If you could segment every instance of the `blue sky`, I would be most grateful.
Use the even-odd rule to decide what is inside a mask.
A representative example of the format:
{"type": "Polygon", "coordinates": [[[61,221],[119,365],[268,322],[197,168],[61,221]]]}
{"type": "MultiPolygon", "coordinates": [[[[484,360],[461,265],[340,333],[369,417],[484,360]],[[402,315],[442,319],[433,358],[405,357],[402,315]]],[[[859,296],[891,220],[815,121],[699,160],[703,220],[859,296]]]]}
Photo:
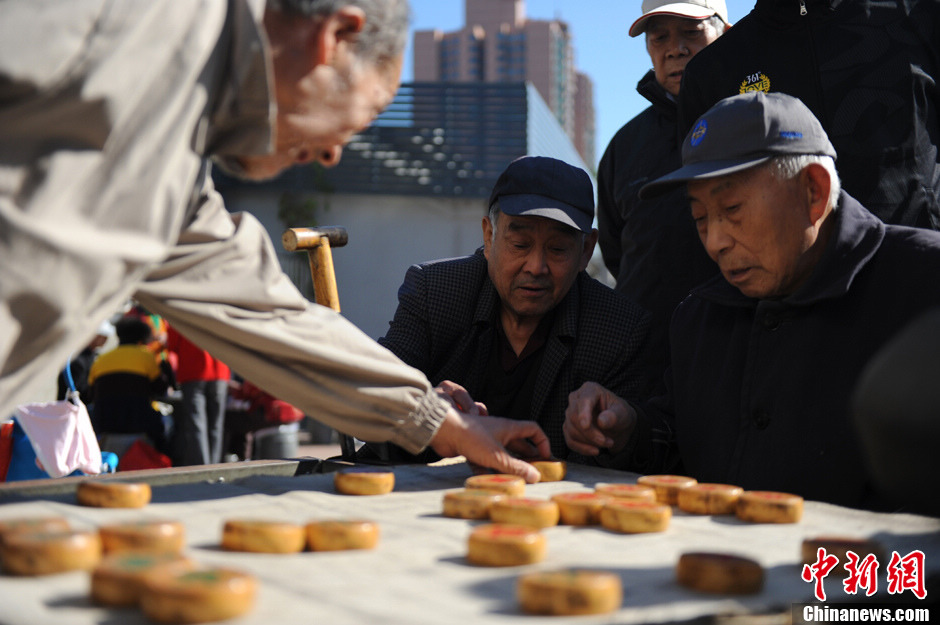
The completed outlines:
{"type": "MultiPolygon", "coordinates": [[[[636,93],[636,83],[651,66],[643,37],[631,38],[627,35],[628,26],[641,15],[640,0],[526,0],[526,15],[534,19],[560,19],[568,23],[576,49],[575,63],[579,70],[589,75],[594,83],[597,156],[598,160],[610,139],[621,126],[647,106],[648,102],[636,93]]],[[[455,30],[463,26],[464,4],[462,0],[412,0],[412,30],[437,28],[446,31],[455,30]]],[[[747,13],[753,6],[755,0],[726,0],[732,23],[747,13]]],[[[412,77],[410,37],[402,80],[410,81],[412,77]]]]}

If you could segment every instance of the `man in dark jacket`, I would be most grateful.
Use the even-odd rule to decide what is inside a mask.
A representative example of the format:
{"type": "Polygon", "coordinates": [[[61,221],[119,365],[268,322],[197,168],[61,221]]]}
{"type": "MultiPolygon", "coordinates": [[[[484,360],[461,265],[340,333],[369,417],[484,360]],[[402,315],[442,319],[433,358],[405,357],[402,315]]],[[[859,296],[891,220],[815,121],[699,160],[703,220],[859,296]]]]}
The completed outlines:
{"type": "Polygon", "coordinates": [[[822,124],[839,155],[839,167],[844,189],[885,222],[940,230],[940,93],[935,86],[940,77],[940,0],[757,0],[755,8],[721,39],[689,63],[679,99],[679,137],[683,137],[695,120],[720,99],[753,90],[787,93],[802,100],[822,124]]]}
{"type": "MultiPolygon", "coordinates": [[[[490,196],[489,213],[482,221],[484,246],[471,256],[411,266],[399,291],[399,305],[386,336],[378,341],[452,395],[461,410],[483,410],[498,416],[537,421],[549,437],[552,454],[563,459],[569,454],[561,431],[569,393],[588,380],[600,381],[628,397],[637,397],[648,388],[639,366],[648,331],[648,315],[638,305],[583,273],[595,246],[593,187],[586,172],[556,159],[541,157],[523,157],[512,162],[499,178],[490,196]]],[[[393,460],[416,459],[390,451],[393,460]]]]}
{"type": "Polygon", "coordinates": [[[834,150],[819,122],[799,100],[783,94],[756,92],[724,99],[700,118],[682,145],[683,167],[643,188],[641,196],[685,183],[701,241],[722,274],[696,289],[676,310],[670,332],[671,362],[666,395],[633,406],[598,385],[586,385],[573,395],[565,421],[566,440],[574,451],[599,457],[601,463],[646,472],[683,471],[702,481],[732,483],[748,489],[779,490],[847,506],[879,507],[850,416],[850,399],[857,380],[869,359],[914,317],[940,303],[940,232],[884,224],[839,187],[834,150]]]}
{"type": "Polygon", "coordinates": [[[676,306],[692,289],[717,273],[717,268],[700,246],[683,192],[675,191],[653,199],[641,200],[637,192],[646,183],[681,166],[676,125],[676,98],[684,68],[691,58],[718,38],[729,26],[725,0],[646,0],[642,7],[643,14],[629,28],[629,36],[635,37],[645,33],[646,45],[653,67],[638,83],[637,91],[651,102],[650,106],[622,127],[608,145],[598,168],[598,239],[605,264],[616,280],[616,288],[651,312],[651,346],[647,376],[661,383],[666,361],[669,320],[676,306]]]}
{"type": "Polygon", "coordinates": [[[97,356],[88,373],[88,383],[93,399],[93,405],[90,415],[92,424],[97,435],[146,433],[150,443],[161,453],[169,454],[168,428],[162,416],[152,405],[153,400],[165,394],[169,385],[168,379],[148,345],[152,340],[152,329],[147,323],[136,317],[128,315],[116,321],[115,328],[119,343],[118,347],[97,356]]]}

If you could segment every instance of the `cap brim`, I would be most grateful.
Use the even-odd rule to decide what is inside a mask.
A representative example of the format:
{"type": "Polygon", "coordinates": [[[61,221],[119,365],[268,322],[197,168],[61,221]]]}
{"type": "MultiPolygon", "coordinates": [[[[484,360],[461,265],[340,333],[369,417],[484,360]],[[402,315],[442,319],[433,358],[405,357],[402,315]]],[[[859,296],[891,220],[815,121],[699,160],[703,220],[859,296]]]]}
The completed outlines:
{"type": "Polygon", "coordinates": [[[512,194],[498,197],[499,208],[502,213],[514,216],[535,216],[548,218],[562,223],[577,230],[588,233],[593,229],[593,216],[589,216],[580,209],[554,199],[535,194],[512,194]]]}
{"type": "Polygon", "coordinates": [[[667,192],[692,180],[708,179],[731,174],[751,168],[770,160],[773,156],[763,156],[757,158],[741,160],[710,161],[690,164],[648,183],[641,188],[638,193],[640,199],[649,199],[667,192]]]}
{"type": "Polygon", "coordinates": [[[659,15],[665,15],[674,16],[691,19],[706,19],[716,14],[716,11],[707,8],[685,3],[675,3],[661,6],[643,15],[632,24],[628,32],[630,37],[637,37],[645,31],[645,24],[649,18],[659,15]]]}

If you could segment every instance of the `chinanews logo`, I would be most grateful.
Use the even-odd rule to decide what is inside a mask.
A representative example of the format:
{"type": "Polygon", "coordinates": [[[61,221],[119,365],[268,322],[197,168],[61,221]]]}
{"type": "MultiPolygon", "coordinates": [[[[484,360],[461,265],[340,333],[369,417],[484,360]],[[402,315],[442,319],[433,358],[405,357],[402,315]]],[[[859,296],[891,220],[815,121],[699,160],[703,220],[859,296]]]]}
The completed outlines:
{"type": "Polygon", "coordinates": [[[817,603],[792,603],[791,617],[793,623],[838,622],[858,623],[872,621],[909,622],[930,622],[930,607],[908,600],[908,592],[920,602],[927,598],[926,574],[926,554],[920,550],[915,550],[903,556],[897,551],[891,551],[890,560],[879,562],[879,556],[874,553],[878,546],[860,544],[858,551],[851,549],[844,551],[844,565],[840,567],[840,557],[835,553],[828,553],[826,546],[819,546],[816,550],[816,561],[804,563],[801,575],[803,581],[814,585],[814,593],[817,603]],[[830,584],[839,586],[846,595],[857,597],[863,593],[867,601],[861,602],[841,602],[831,607],[824,604],[828,598],[824,584],[831,572],[837,575],[840,568],[846,571],[840,582],[830,579],[830,584]],[[876,597],[879,589],[879,567],[885,563],[885,576],[887,596],[902,595],[890,600],[877,601],[876,597]]]}
{"type": "Polygon", "coordinates": [[[766,93],[770,92],[770,80],[764,73],[759,72],[748,75],[739,87],[739,94],[743,94],[751,92],[762,91],[766,93]]]}

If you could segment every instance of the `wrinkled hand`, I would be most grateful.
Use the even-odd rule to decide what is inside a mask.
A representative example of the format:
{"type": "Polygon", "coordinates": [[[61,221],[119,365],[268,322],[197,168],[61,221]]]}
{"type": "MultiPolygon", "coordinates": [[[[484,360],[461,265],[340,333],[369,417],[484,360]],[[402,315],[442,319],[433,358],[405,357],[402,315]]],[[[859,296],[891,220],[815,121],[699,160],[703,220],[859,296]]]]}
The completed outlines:
{"type": "Polygon", "coordinates": [[[604,448],[616,454],[625,447],[636,425],[637,418],[635,410],[627,402],[597,383],[589,382],[570,394],[563,430],[566,442],[570,449],[584,455],[595,456],[604,448]]]}
{"type": "Polygon", "coordinates": [[[484,416],[488,415],[488,411],[484,403],[474,401],[467,390],[460,385],[449,380],[445,380],[434,389],[440,397],[452,405],[457,411],[476,416],[484,416]]]}
{"type": "Polygon", "coordinates": [[[443,457],[464,456],[470,464],[489,468],[502,473],[522,476],[529,483],[539,482],[539,472],[528,463],[512,456],[516,455],[531,458],[549,458],[551,454],[548,438],[536,422],[524,420],[514,420],[497,417],[478,416],[450,410],[431,442],[431,447],[443,457]]]}

